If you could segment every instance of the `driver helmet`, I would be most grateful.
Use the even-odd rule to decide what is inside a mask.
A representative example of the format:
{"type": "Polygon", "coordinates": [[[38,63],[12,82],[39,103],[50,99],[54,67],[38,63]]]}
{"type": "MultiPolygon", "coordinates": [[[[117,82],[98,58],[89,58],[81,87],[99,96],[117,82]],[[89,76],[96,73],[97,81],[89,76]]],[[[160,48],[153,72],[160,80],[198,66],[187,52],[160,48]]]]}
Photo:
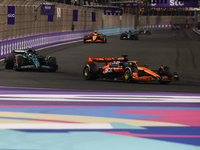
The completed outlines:
{"type": "Polygon", "coordinates": [[[34,52],[33,47],[28,47],[28,52],[34,52]]]}
{"type": "Polygon", "coordinates": [[[28,57],[32,57],[32,54],[30,53],[29,52],[28,57]]]}
{"type": "Polygon", "coordinates": [[[95,35],[97,35],[97,31],[96,30],[94,31],[95,35]]]}

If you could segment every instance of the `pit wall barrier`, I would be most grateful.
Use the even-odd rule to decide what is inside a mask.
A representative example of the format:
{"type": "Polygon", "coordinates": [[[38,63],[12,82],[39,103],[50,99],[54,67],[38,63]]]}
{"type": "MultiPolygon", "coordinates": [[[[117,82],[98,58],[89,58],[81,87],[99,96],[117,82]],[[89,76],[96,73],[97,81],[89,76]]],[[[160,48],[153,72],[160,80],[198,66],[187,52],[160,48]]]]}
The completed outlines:
{"type": "Polygon", "coordinates": [[[97,29],[96,30],[97,32],[101,32],[105,34],[106,35],[110,35],[123,33],[123,32],[131,30],[131,31],[135,30],[135,27],[133,26],[129,26],[131,27],[123,27],[119,28],[121,27],[111,28],[97,29]]]}
{"type": "Polygon", "coordinates": [[[79,40],[83,39],[84,35],[88,34],[94,30],[80,30],[82,31],[77,31],[63,32],[55,33],[43,34],[31,36],[20,38],[12,39],[10,40],[0,41],[0,58],[4,58],[6,54],[7,55],[12,53],[12,50],[17,49],[25,49],[28,47],[32,47],[36,49],[42,47],[58,44],[66,42],[70,42],[79,40]]]}
{"type": "Polygon", "coordinates": [[[169,28],[173,25],[169,24],[159,24],[155,25],[140,25],[140,28],[169,28]]]}

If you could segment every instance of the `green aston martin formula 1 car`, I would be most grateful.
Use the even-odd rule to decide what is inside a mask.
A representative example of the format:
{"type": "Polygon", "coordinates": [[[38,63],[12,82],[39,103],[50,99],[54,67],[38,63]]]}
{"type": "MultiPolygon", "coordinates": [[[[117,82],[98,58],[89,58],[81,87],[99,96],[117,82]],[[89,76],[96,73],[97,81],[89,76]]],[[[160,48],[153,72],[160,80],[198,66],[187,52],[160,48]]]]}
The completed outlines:
{"type": "Polygon", "coordinates": [[[31,69],[42,70],[47,70],[51,72],[55,72],[58,68],[57,61],[56,63],[56,58],[50,56],[46,58],[45,56],[39,55],[38,54],[35,50],[30,47],[28,49],[24,50],[13,50],[12,54],[8,55],[6,55],[4,61],[5,69],[13,69],[16,71],[31,69]]]}

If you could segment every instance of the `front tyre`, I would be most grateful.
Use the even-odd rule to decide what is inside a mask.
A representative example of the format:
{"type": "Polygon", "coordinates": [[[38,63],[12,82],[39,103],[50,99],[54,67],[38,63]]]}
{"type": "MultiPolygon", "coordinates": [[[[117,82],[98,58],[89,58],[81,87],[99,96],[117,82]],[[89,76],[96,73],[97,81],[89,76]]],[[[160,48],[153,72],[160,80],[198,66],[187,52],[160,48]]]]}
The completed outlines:
{"type": "Polygon", "coordinates": [[[48,65],[53,68],[49,69],[49,72],[56,72],[56,71],[58,68],[57,61],[56,63],[56,58],[54,57],[49,57],[48,60],[48,65]]]}
{"type": "Polygon", "coordinates": [[[96,80],[99,76],[99,69],[97,65],[95,64],[86,64],[83,70],[83,75],[86,80],[96,80]]]}
{"type": "Polygon", "coordinates": [[[124,69],[124,71],[123,78],[124,82],[128,83],[133,82],[137,82],[138,81],[137,77],[138,79],[138,72],[137,67],[131,66],[127,67],[124,69]]]}
{"type": "Polygon", "coordinates": [[[123,78],[124,82],[129,83],[132,81],[132,71],[130,67],[126,67],[128,68],[125,68],[123,78]]]}
{"type": "Polygon", "coordinates": [[[158,81],[162,84],[167,84],[171,82],[172,74],[170,68],[166,66],[163,67],[164,66],[159,67],[158,72],[158,73],[161,77],[161,80],[158,81]],[[170,79],[168,80],[164,80],[163,81],[162,76],[166,76],[170,79]]]}

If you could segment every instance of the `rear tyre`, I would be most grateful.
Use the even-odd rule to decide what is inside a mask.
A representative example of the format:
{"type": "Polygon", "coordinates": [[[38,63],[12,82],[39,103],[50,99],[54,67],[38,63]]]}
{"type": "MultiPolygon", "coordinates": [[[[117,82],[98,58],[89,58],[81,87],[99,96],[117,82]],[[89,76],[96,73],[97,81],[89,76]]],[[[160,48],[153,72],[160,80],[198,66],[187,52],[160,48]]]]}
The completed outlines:
{"type": "Polygon", "coordinates": [[[107,43],[107,37],[104,37],[104,43],[107,43]]]}
{"type": "Polygon", "coordinates": [[[40,63],[40,65],[46,65],[46,63],[45,56],[41,55],[40,56],[39,54],[38,59],[40,63]]]}
{"type": "Polygon", "coordinates": [[[57,61],[56,63],[56,58],[54,57],[49,57],[48,61],[48,65],[52,67],[52,69],[49,69],[49,72],[56,72],[56,71],[58,68],[57,61]]]}
{"type": "Polygon", "coordinates": [[[87,38],[87,35],[85,35],[83,41],[84,43],[88,43],[86,42],[87,38]]]}
{"type": "Polygon", "coordinates": [[[83,75],[86,80],[95,80],[99,78],[99,69],[97,65],[95,64],[89,64],[85,65],[85,66],[83,70],[83,75]]]}
{"type": "Polygon", "coordinates": [[[14,67],[15,71],[20,71],[21,70],[21,66],[25,65],[24,64],[24,58],[21,56],[17,56],[16,58],[14,67]]]}
{"type": "Polygon", "coordinates": [[[126,34],[121,34],[120,39],[121,40],[125,39],[123,38],[126,37],[126,34]]]}
{"type": "Polygon", "coordinates": [[[5,70],[6,69],[13,69],[14,65],[14,61],[15,57],[14,55],[6,55],[4,61],[5,70]]]}
{"type": "Polygon", "coordinates": [[[163,80],[160,80],[158,81],[162,84],[167,84],[171,82],[172,74],[172,73],[169,67],[165,66],[162,68],[160,67],[158,71],[158,73],[162,78],[162,76],[166,76],[171,80],[167,81],[163,80]]]}

